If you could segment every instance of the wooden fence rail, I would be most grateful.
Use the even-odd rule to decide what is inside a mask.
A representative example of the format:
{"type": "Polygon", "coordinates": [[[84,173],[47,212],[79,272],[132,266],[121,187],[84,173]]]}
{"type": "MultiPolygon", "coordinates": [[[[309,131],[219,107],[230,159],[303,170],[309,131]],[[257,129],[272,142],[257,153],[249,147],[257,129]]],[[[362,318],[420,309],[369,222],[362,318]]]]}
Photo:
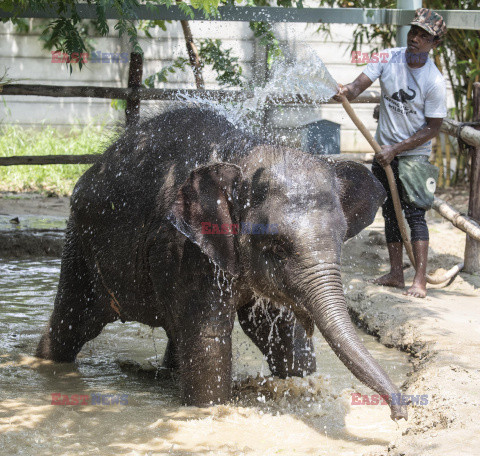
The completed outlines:
{"type": "MultiPolygon", "coordinates": [[[[126,99],[134,97],[140,100],[152,100],[181,101],[185,98],[194,98],[199,96],[199,91],[195,89],[163,89],[139,87],[120,88],[112,87],[84,86],[62,86],[31,84],[7,84],[0,88],[1,95],[22,95],[74,98],[91,98],[126,99]]],[[[214,101],[243,101],[254,96],[253,91],[225,90],[204,90],[200,92],[202,98],[214,101]]],[[[297,105],[310,105],[319,104],[319,101],[299,94],[267,97],[266,103],[280,104],[284,106],[297,105]]],[[[380,99],[379,92],[374,90],[367,90],[355,100],[355,103],[379,103],[380,99]]],[[[331,99],[328,103],[339,103],[331,99]]]]}
{"type": "Polygon", "coordinates": [[[85,155],[53,155],[31,156],[18,156],[0,157],[0,166],[36,165],[53,165],[76,164],[91,164],[95,163],[101,154],[89,154],[85,155]]]}
{"type": "MultiPolygon", "coordinates": [[[[465,271],[473,273],[480,273],[480,238],[478,234],[478,222],[480,220],[480,132],[477,126],[464,125],[449,119],[445,119],[442,124],[441,131],[462,140],[473,148],[470,182],[470,191],[468,217],[463,216],[452,208],[445,209],[445,203],[437,198],[433,208],[460,229],[467,233],[467,242],[465,252],[465,271]]],[[[140,100],[161,100],[180,101],[184,98],[191,99],[198,95],[198,90],[181,90],[148,88],[140,87],[138,78],[131,77],[129,81],[129,88],[123,88],[86,86],[62,86],[19,84],[7,84],[0,87],[1,95],[20,95],[62,97],[84,97],[118,99],[125,99],[130,107],[130,117],[127,121],[128,125],[138,120],[140,100]]],[[[0,166],[25,165],[70,164],[87,164],[94,163],[99,155],[56,155],[47,156],[0,157],[0,166]]],[[[255,96],[251,91],[202,90],[202,97],[215,101],[242,101],[255,96]]],[[[279,97],[273,96],[267,98],[266,103],[273,105],[291,106],[300,105],[315,105],[317,101],[298,94],[293,94],[279,97]]],[[[474,83],[474,120],[480,125],[480,83],[474,83]]],[[[379,92],[372,91],[366,91],[356,99],[354,103],[379,103],[379,92]]],[[[328,103],[338,103],[331,99],[328,103]]],[[[141,62],[137,66],[141,68],[141,62]]]]}

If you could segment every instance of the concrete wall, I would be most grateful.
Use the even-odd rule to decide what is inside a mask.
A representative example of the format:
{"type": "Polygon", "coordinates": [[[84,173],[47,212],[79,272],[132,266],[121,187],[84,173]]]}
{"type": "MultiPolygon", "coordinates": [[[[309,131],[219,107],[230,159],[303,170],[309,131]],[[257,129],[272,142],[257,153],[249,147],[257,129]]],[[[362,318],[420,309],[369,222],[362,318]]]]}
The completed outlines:
{"type": "MultiPolygon", "coordinates": [[[[27,35],[16,34],[11,24],[0,24],[0,75],[7,67],[9,77],[21,79],[18,83],[65,85],[89,85],[127,87],[128,63],[89,63],[81,71],[74,69],[71,75],[65,64],[51,62],[51,53],[43,49],[39,40],[38,20],[31,22],[36,28],[27,35]]],[[[79,98],[60,98],[25,96],[3,96],[0,105],[0,121],[4,123],[17,123],[23,126],[41,127],[43,123],[67,129],[71,124],[106,123],[123,120],[123,114],[110,106],[110,100],[79,98]]],[[[353,26],[336,24],[331,26],[331,36],[316,33],[316,25],[298,24],[275,24],[275,31],[282,43],[293,53],[309,47],[323,60],[333,77],[340,83],[350,83],[363,69],[352,63],[348,47],[352,40],[353,26]]],[[[245,77],[261,81],[265,74],[265,49],[257,43],[247,23],[231,22],[196,22],[189,22],[195,39],[210,38],[220,38],[225,47],[232,48],[244,70],[245,77]]],[[[323,118],[341,124],[341,152],[371,151],[370,147],[339,105],[323,105],[319,108],[284,108],[281,116],[273,109],[269,111],[268,118],[272,126],[280,133],[289,134],[290,129],[323,118]]],[[[145,53],[144,78],[170,64],[178,56],[187,57],[180,22],[167,23],[167,32],[159,31],[154,34],[154,39],[142,38],[141,43],[145,53]]],[[[95,50],[105,52],[130,52],[127,38],[119,39],[114,30],[112,22],[110,37],[94,37],[93,46],[95,50]]],[[[170,82],[156,86],[162,88],[195,88],[192,72],[178,72],[168,78],[170,82]]],[[[355,104],[354,109],[373,134],[377,126],[372,116],[374,106],[363,104],[355,104]]],[[[204,74],[207,89],[218,88],[213,72],[207,69],[204,74]]],[[[142,108],[147,110],[165,106],[165,102],[142,102],[142,108]]],[[[378,82],[372,88],[378,88],[378,82]]]]}

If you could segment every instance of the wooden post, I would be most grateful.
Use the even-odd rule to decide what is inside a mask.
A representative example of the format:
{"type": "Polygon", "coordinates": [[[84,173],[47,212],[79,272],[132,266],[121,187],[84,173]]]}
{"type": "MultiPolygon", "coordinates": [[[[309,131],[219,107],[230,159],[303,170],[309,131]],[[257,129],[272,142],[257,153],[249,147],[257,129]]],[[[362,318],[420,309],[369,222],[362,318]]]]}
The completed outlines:
{"type": "Polygon", "coordinates": [[[439,133],[435,139],[434,147],[435,161],[436,166],[439,168],[438,187],[442,188],[445,186],[444,181],[444,174],[443,157],[443,153],[440,135],[439,133]]]}
{"type": "MultiPolygon", "coordinates": [[[[269,111],[267,104],[265,103],[263,107],[262,120],[262,137],[265,141],[267,138],[267,127],[268,123],[269,111]]],[[[265,47],[265,61],[264,78],[263,82],[266,86],[270,78],[270,70],[268,62],[269,46],[268,42],[265,47]]]]}
{"type": "Polygon", "coordinates": [[[446,167],[445,186],[446,188],[450,187],[451,173],[451,161],[450,144],[450,140],[448,135],[446,134],[442,134],[444,135],[445,145],[446,167]]]}
{"type": "MultiPolygon", "coordinates": [[[[132,52],[130,55],[130,60],[128,82],[128,88],[136,89],[141,88],[143,71],[143,59],[142,54],[132,52]]],[[[126,121],[127,127],[138,123],[140,115],[140,98],[135,95],[135,89],[133,94],[127,98],[126,115],[126,121]]]]}
{"type": "MultiPolygon", "coordinates": [[[[476,146],[473,150],[471,158],[470,188],[468,216],[478,223],[480,222],[480,147],[476,146]]],[[[464,270],[469,273],[476,274],[480,273],[480,242],[473,239],[467,235],[465,253],[465,265],[464,270]]],[[[480,121],[480,82],[475,82],[473,92],[473,121],[480,121]]]]}

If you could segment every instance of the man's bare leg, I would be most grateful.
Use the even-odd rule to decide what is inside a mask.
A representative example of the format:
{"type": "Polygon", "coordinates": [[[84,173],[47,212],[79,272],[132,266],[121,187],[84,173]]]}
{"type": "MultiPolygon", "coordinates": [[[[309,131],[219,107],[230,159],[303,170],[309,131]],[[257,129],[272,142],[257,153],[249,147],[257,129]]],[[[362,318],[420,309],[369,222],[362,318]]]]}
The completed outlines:
{"type": "Polygon", "coordinates": [[[416,265],[416,273],[412,285],[404,294],[415,297],[421,298],[425,298],[427,293],[426,288],[426,273],[428,254],[428,241],[416,241],[412,243],[412,247],[416,265]]]}
{"type": "Polygon", "coordinates": [[[376,279],[369,281],[372,283],[387,286],[399,288],[404,288],[405,284],[404,280],[403,265],[403,242],[395,242],[393,243],[387,243],[387,245],[391,267],[391,271],[387,274],[376,279]]]}

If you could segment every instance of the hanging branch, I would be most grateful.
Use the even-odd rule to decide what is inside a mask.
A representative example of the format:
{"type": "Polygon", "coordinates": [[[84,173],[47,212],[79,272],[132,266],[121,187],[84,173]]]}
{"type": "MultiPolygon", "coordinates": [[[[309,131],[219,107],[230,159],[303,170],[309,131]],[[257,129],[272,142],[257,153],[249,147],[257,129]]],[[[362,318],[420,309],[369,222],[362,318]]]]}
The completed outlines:
{"type": "MultiPolygon", "coordinates": [[[[196,87],[199,90],[205,90],[205,85],[202,72],[202,66],[197,47],[194,42],[193,37],[189,23],[187,20],[180,20],[186,44],[186,46],[190,64],[194,75],[196,87]]],[[[177,4],[179,4],[179,6],[184,5],[182,0],[177,0],[177,4]]]]}

